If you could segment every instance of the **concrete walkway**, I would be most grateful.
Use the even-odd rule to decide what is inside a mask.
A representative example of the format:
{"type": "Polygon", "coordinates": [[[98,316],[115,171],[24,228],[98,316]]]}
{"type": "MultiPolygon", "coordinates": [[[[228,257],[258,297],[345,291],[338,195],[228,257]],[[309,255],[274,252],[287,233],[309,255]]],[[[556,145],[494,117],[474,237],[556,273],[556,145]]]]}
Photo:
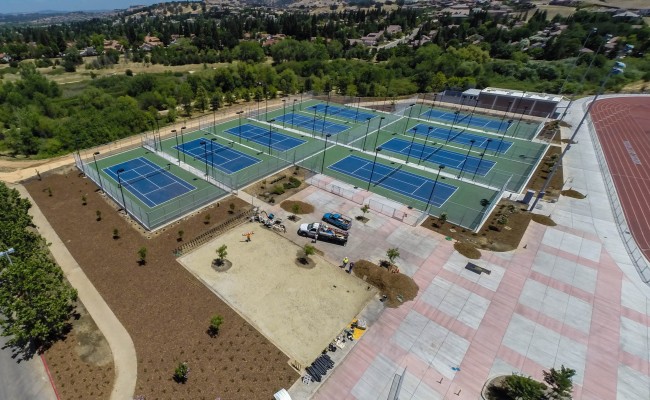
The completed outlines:
{"type": "MultiPolygon", "coordinates": [[[[369,224],[352,227],[354,237],[347,247],[318,246],[336,259],[345,256],[375,260],[382,257],[388,246],[399,248],[401,255],[398,263],[404,272],[414,278],[420,289],[416,299],[396,309],[386,309],[346,358],[328,377],[313,399],[386,399],[395,374],[405,374],[400,400],[478,399],[485,383],[493,377],[515,372],[541,380],[543,370],[564,365],[575,370],[573,399],[650,399],[650,288],[641,281],[619,236],[589,133],[585,125],[564,162],[565,177],[573,188],[589,196],[582,200],[563,197],[556,203],[541,202],[536,212],[551,216],[559,225],[552,227],[531,223],[518,249],[507,253],[483,253],[483,257],[475,263],[492,273],[479,275],[464,268],[468,260],[453,249],[453,243],[423,228],[406,226],[396,221],[372,213],[369,224]]],[[[359,205],[312,187],[298,193],[293,199],[313,203],[321,212],[326,208],[357,215],[359,205]]],[[[581,117],[583,101],[579,101],[566,120],[575,127],[581,117]]],[[[319,218],[318,212],[305,218],[304,223],[319,218]]]]}
{"type": "Polygon", "coordinates": [[[113,389],[111,393],[111,400],[122,400],[132,398],[135,390],[137,377],[137,358],[134,345],[128,333],[98,292],[53,229],[25,188],[21,185],[12,186],[19,191],[22,197],[27,198],[33,204],[29,211],[40,234],[51,244],[50,249],[56,261],[60,266],[69,282],[78,292],[79,297],[106,339],[112,351],[115,373],[115,379],[113,389]]]}

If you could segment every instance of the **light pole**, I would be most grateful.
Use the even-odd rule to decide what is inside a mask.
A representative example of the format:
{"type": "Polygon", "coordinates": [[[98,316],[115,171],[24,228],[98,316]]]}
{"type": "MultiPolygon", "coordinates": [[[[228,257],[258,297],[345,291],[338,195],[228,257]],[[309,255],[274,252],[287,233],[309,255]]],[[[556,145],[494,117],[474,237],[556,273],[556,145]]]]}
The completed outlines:
{"type": "Polygon", "coordinates": [[[241,124],[242,113],[244,112],[243,110],[236,113],[238,115],[239,119],[238,134],[239,132],[239,142],[241,145],[241,137],[242,137],[241,133],[241,129],[242,123],[241,124]]]}
{"type": "Polygon", "coordinates": [[[461,178],[464,171],[464,168],[467,163],[471,150],[476,140],[472,139],[470,141],[470,146],[466,155],[466,157],[463,163],[460,171],[457,177],[459,179],[461,178]]]}
{"type": "Polygon", "coordinates": [[[488,139],[487,142],[485,150],[480,154],[480,159],[475,171],[472,177],[472,180],[475,180],[475,177],[477,174],[483,159],[492,140],[493,139],[488,139]]]}
{"type": "Polygon", "coordinates": [[[450,126],[447,137],[445,141],[445,144],[447,144],[450,139],[451,133],[454,127],[460,111],[455,111],[454,113],[455,115],[452,123],[450,126]]]}
{"type": "Polygon", "coordinates": [[[356,113],[355,118],[355,122],[356,124],[357,120],[359,112],[360,104],[360,96],[358,96],[358,100],[356,113]]]}
{"type": "MultiPolygon", "coordinates": [[[[565,79],[562,84],[557,94],[560,95],[564,92],[565,87],[569,80],[571,71],[574,71],[582,54],[581,52],[586,46],[587,42],[591,36],[593,34],[597,32],[597,28],[593,27],[590,31],[586,37],[569,71],[566,75],[565,79]]],[[[564,112],[560,119],[561,121],[564,117],[568,109],[571,104],[571,98],[569,104],[565,108],[564,112]]],[[[606,35],[605,38],[606,38],[605,43],[611,39],[612,35],[606,35]]],[[[593,61],[600,50],[600,45],[598,49],[594,54],[593,61]]]]}
{"type": "Polygon", "coordinates": [[[205,168],[205,172],[206,178],[208,175],[208,168],[207,149],[207,142],[205,141],[200,141],[200,143],[199,144],[204,147],[204,156],[205,168]]]}
{"type": "Polygon", "coordinates": [[[375,140],[374,147],[377,147],[378,139],[379,139],[380,131],[382,123],[385,118],[385,117],[381,116],[380,119],[377,131],[377,136],[375,140]]]}
{"type": "Polygon", "coordinates": [[[475,109],[477,108],[479,101],[477,97],[475,100],[475,105],[471,113],[467,124],[466,127],[467,129],[470,125],[473,117],[474,112],[475,114],[475,109]]]}
{"type": "Polygon", "coordinates": [[[0,257],[6,256],[6,257],[8,260],[10,265],[13,265],[12,261],[9,255],[14,253],[16,249],[12,248],[8,248],[6,251],[2,252],[0,252],[0,257]]]}
{"type": "MultiPolygon", "coordinates": [[[[186,126],[182,126],[181,129],[181,144],[184,149],[184,141],[183,132],[186,128],[186,126]]],[[[183,162],[186,162],[186,158],[185,151],[183,153],[183,162]]]]}
{"type": "Polygon", "coordinates": [[[211,153],[211,167],[212,175],[214,178],[214,155],[213,144],[216,140],[217,142],[217,138],[212,138],[210,139],[211,153]]]}
{"type": "Polygon", "coordinates": [[[179,165],[180,165],[180,156],[179,143],[178,138],[177,131],[178,130],[174,129],[171,131],[175,136],[177,152],[177,157],[179,165]]]}
{"type": "Polygon", "coordinates": [[[283,117],[282,124],[283,128],[285,128],[285,124],[286,106],[286,99],[284,99],[282,100],[283,106],[283,117]]]}
{"type": "Polygon", "coordinates": [[[370,123],[371,119],[372,119],[371,117],[367,117],[366,120],[368,121],[366,134],[365,134],[362,146],[362,150],[365,151],[365,146],[367,137],[369,133],[370,123]]]}
{"type": "Polygon", "coordinates": [[[377,147],[379,148],[376,148],[375,155],[372,168],[371,170],[371,174],[369,179],[368,186],[367,190],[370,191],[370,187],[372,182],[372,178],[374,174],[374,171],[376,163],[378,152],[379,152],[383,149],[381,147],[377,147]]]}
{"type": "Polygon", "coordinates": [[[124,172],[125,170],[122,168],[115,171],[117,172],[118,182],[118,186],[120,189],[122,200],[122,206],[124,210],[126,215],[128,215],[128,211],[125,204],[125,199],[123,191],[123,187],[121,182],[121,178],[120,174],[124,172]]]}
{"type": "MultiPolygon", "coordinates": [[[[596,57],[600,52],[603,46],[607,43],[612,39],[613,35],[607,34],[605,37],[605,41],[601,43],[597,50],[594,54],[587,68],[583,74],[580,81],[578,87],[571,96],[569,101],[560,120],[563,121],[564,118],[573,102],[573,97],[578,89],[581,88],[586,77],[591,68],[596,57]]],[[[626,49],[630,49],[630,45],[626,45],[626,49]]],[[[577,63],[577,58],[576,61],[577,63]]]]}
{"type": "Polygon", "coordinates": [[[101,154],[98,151],[93,153],[93,157],[96,168],[97,173],[99,181],[100,189],[102,191],[104,191],[100,173],[99,170],[96,158],[95,156],[101,154]]]}
{"type": "Polygon", "coordinates": [[[312,136],[315,137],[315,129],[316,115],[317,109],[315,106],[314,109],[313,123],[312,130],[312,136]]]}
{"type": "Polygon", "coordinates": [[[293,100],[292,111],[292,117],[291,124],[293,127],[294,123],[295,107],[297,99],[295,99],[293,100]]]}
{"type": "Polygon", "coordinates": [[[333,135],[332,134],[328,134],[326,135],[325,136],[325,144],[323,153],[323,157],[321,169],[321,174],[323,174],[324,168],[325,159],[327,146],[328,138],[329,138],[333,135]]]}
{"type": "Polygon", "coordinates": [[[434,193],[441,171],[446,167],[443,165],[439,165],[438,170],[439,168],[438,173],[435,180],[426,206],[424,211],[427,213],[429,212],[430,204],[433,198],[434,193]]]}
{"type": "Polygon", "coordinates": [[[626,66],[623,62],[616,61],[614,66],[604,79],[592,101],[590,103],[587,109],[579,123],[576,127],[568,142],[568,143],[564,150],[556,161],[546,179],[543,186],[534,201],[529,210],[533,210],[539,201],[543,196],[557,169],[562,163],[564,156],[574,142],[575,137],[583,124],[604,88],[609,79],[613,75],[617,75],[623,73],[626,66]]]}
{"type": "Polygon", "coordinates": [[[403,134],[405,135],[408,128],[408,125],[410,121],[411,115],[412,110],[415,105],[415,103],[409,105],[409,111],[405,128],[404,129],[403,134]]]}
{"type": "MultiPolygon", "coordinates": [[[[501,136],[499,144],[496,150],[495,151],[494,155],[497,157],[505,137],[506,133],[513,121],[514,120],[508,120],[508,126],[503,132],[502,136],[501,136]]],[[[501,128],[501,124],[500,123],[499,129],[501,128]]]]}
{"type": "Polygon", "coordinates": [[[404,163],[408,164],[410,156],[413,146],[414,140],[417,134],[417,126],[413,128],[414,131],[407,156],[406,162],[404,163]]]}
{"type": "Polygon", "coordinates": [[[437,95],[438,94],[434,93],[434,98],[432,104],[432,108],[430,111],[429,109],[427,121],[430,121],[433,109],[435,108],[435,101],[437,97],[437,95]]]}
{"type": "Polygon", "coordinates": [[[325,135],[324,134],[325,125],[326,121],[327,114],[329,106],[330,105],[326,105],[324,114],[322,127],[321,132],[321,136],[325,135]]]}
{"type": "MultiPolygon", "coordinates": [[[[524,106],[524,112],[520,114],[520,118],[519,119],[517,122],[515,129],[513,131],[512,137],[516,137],[516,134],[523,117],[526,113],[528,108],[528,106],[524,106]]],[[[510,126],[507,127],[506,131],[508,130],[510,126]]]]}
{"type": "Polygon", "coordinates": [[[275,122],[275,119],[272,119],[268,121],[269,125],[269,143],[268,147],[269,155],[271,155],[272,136],[272,123],[275,122]]]}
{"type": "MultiPolygon", "coordinates": [[[[429,125],[425,140],[423,151],[422,151],[418,161],[418,165],[420,165],[421,162],[424,155],[424,152],[426,149],[428,138],[433,128],[434,127],[430,126],[429,125]]],[[[436,144],[438,143],[434,143],[434,147],[436,144]]]]}

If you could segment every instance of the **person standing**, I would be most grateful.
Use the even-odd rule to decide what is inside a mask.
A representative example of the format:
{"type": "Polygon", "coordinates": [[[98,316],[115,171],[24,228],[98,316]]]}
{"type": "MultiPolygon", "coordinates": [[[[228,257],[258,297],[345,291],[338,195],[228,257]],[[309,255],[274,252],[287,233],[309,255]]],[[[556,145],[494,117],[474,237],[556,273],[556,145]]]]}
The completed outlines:
{"type": "Polygon", "coordinates": [[[341,267],[341,268],[346,269],[347,265],[348,265],[349,261],[348,257],[344,257],[342,266],[341,267]]]}
{"type": "Polygon", "coordinates": [[[346,272],[349,274],[351,273],[353,268],[354,268],[354,262],[350,262],[349,264],[349,268],[346,272]]]}

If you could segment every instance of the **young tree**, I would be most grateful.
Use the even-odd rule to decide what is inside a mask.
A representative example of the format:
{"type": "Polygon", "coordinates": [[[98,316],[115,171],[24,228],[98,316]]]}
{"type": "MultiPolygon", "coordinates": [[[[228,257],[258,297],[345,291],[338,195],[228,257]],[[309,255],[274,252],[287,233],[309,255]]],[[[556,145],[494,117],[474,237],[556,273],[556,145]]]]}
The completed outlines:
{"type": "Polygon", "coordinates": [[[146,247],[142,247],[138,250],[139,262],[141,265],[145,265],[146,263],[147,252],[147,248],[146,247]]]}
{"type": "Polygon", "coordinates": [[[177,242],[178,240],[179,242],[183,240],[184,232],[184,230],[179,230],[177,234],[178,234],[177,242]]]}
{"type": "Polygon", "coordinates": [[[100,210],[96,210],[96,219],[97,221],[101,221],[102,217],[102,214],[100,210]]]}
{"type": "Polygon", "coordinates": [[[220,263],[223,263],[223,261],[227,255],[227,245],[223,244],[225,245],[223,245],[216,249],[216,252],[218,256],[220,263]]]}
{"type": "Polygon", "coordinates": [[[573,386],[572,379],[576,373],[575,369],[567,368],[562,364],[560,371],[552,368],[548,372],[543,370],[544,380],[551,388],[551,398],[559,400],[569,399],[571,398],[573,386]]]}
{"type": "Polygon", "coordinates": [[[310,256],[315,254],[316,250],[317,249],[313,246],[309,244],[305,244],[302,249],[303,256],[301,257],[300,261],[304,263],[308,263],[309,262],[309,258],[310,256]]]}
{"type": "Polygon", "coordinates": [[[528,377],[517,375],[511,375],[505,378],[505,385],[507,393],[512,399],[527,400],[542,400],[543,398],[546,387],[543,383],[538,382],[528,377]]]}
{"type": "Polygon", "coordinates": [[[206,214],[204,218],[204,224],[207,225],[210,223],[211,218],[211,214],[206,214]]]}
{"type": "Polygon", "coordinates": [[[395,259],[399,258],[400,254],[398,248],[391,248],[387,250],[386,255],[388,258],[390,263],[393,264],[394,264],[395,259]]]}
{"type": "Polygon", "coordinates": [[[444,225],[446,222],[448,217],[447,213],[443,213],[445,212],[441,213],[439,217],[438,218],[439,223],[440,221],[440,225],[444,225]]]}
{"type": "Polygon", "coordinates": [[[360,208],[363,214],[363,215],[365,219],[365,215],[369,212],[370,208],[368,204],[365,204],[360,208]]]}
{"type": "Polygon", "coordinates": [[[236,207],[234,203],[230,203],[229,206],[230,210],[229,211],[230,214],[234,213],[236,207]]]}
{"type": "Polygon", "coordinates": [[[119,234],[119,230],[117,228],[113,228],[113,234],[112,236],[114,240],[119,239],[120,235],[119,234]]]}
{"type": "Polygon", "coordinates": [[[215,315],[211,318],[210,322],[209,331],[210,336],[214,337],[214,336],[218,335],[220,327],[223,324],[224,320],[222,316],[220,315],[215,315]]]}

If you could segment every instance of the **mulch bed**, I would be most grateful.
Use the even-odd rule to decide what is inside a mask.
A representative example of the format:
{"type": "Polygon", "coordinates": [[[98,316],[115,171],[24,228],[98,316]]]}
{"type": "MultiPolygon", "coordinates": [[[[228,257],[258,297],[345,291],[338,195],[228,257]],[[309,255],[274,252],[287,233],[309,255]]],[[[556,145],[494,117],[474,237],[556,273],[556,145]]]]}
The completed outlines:
{"type": "Polygon", "coordinates": [[[296,167],[290,167],[273,175],[248,186],[243,191],[269,204],[277,204],[290,197],[309,186],[305,181],[312,174],[307,170],[296,165],[296,167]],[[284,188],[284,193],[280,194],[276,194],[272,193],[276,186],[284,186],[284,184],[289,182],[289,177],[293,177],[301,181],[300,187],[292,188],[284,188]]]}
{"type": "Polygon", "coordinates": [[[114,384],[114,368],[112,354],[108,344],[81,302],[76,307],[76,316],[71,323],[72,329],[63,340],[56,342],[47,351],[45,355],[48,367],[56,384],[57,391],[61,399],[109,399],[114,384]]]}
{"type": "Polygon", "coordinates": [[[481,259],[481,253],[474,245],[467,243],[460,242],[456,242],[454,245],[454,249],[464,256],[470,259],[481,259]]]}
{"type": "Polygon", "coordinates": [[[378,288],[381,295],[388,296],[384,304],[389,307],[394,308],[398,307],[403,303],[414,299],[419,291],[418,285],[409,277],[401,273],[391,273],[385,268],[379,266],[366,260],[360,260],[355,262],[353,271],[356,276],[367,281],[370,284],[378,288]]]}
{"type": "Polygon", "coordinates": [[[314,206],[308,203],[300,201],[290,200],[286,200],[281,203],[280,206],[282,209],[293,214],[310,214],[314,212],[314,206]],[[295,205],[299,206],[298,212],[294,213],[293,209],[295,205]]]}
{"type": "Polygon", "coordinates": [[[481,231],[475,233],[470,230],[453,225],[448,222],[442,223],[435,217],[428,217],[422,225],[422,226],[464,244],[470,245],[480,249],[500,252],[513,250],[517,248],[531,220],[531,213],[525,211],[526,206],[520,203],[503,199],[488,218],[481,231]],[[507,223],[503,224],[498,222],[502,216],[507,216],[507,223]]]}
{"type": "MultiPolygon", "coordinates": [[[[557,146],[550,146],[542,161],[538,166],[529,183],[527,189],[538,191],[542,188],[551,169],[552,169],[551,164],[553,162],[553,158],[558,159],[561,153],[561,148],[557,146]]],[[[546,189],[546,193],[543,199],[557,199],[559,196],[564,183],[563,178],[563,169],[559,165],[549,185],[546,189]]]]}
{"type": "MultiPolygon", "coordinates": [[[[234,203],[236,212],[249,205],[237,198],[226,199],[219,208],[215,206],[176,223],[148,239],[114,210],[114,205],[95,191],[96,187],[90,180],[79,177],[75,170],[64,174],[53,173],[26,183],[26,187],[71,253],[129,333],[134,343],[138,359],[138,376],[135,394],[158,399],[213,399],[219,396],[225,399],[269,399],[276,390],[290,386],[299,376],[289,365],[288,357],[177,263],[172,251],[177,246],[178,230],[184,230],[184,239],[189,240],[231,216],[224,204],[234,203]],[[174,383],[172,376],[179,362],[187,362],[190,368],[187,384],[174,383]],[[210,318],[216,314],[222,315],[225,321],[220,330],[219,336],[213,339],[207,333],[210,318]],[[146,266],[138,266],[137,250],[144,245],[148,250],[146,266]],[[119,229],[120,239],[113,240],[113,228],[119,229]],[[81,194],[87,194],[87,206],[82,206],[81,194]],[[102,221],[96,221],[96,209],[102,212],[102,221]],[[210,225],[203,224],[207,213],[211,214],[210,225]],[[49,186],[53,194],[50,198],[46,190],[49,186]]],[[[96,382],[103,382],[101,375],[90,369],[71,367],[60,361],[53,369],[57,388],[73,384],[58,368],[77,368],[75,384],[82,382],[73,393],[80,398],[97,398],[96,382]]],[[[69,350],[56,346],[45,355],[55,361],[61,354],[68,354],[69,350]]],[[[71,354],[66,360],[73,364],[75,357],[71,354]]]]}
{"type": "Polygon", "coordinates": [[[550,226],[555,226],[558,224],[548,216],[543,215],[539,214],[534,214],[533,213],[532,218],[533,221],[543,225],[550,226]]]}

